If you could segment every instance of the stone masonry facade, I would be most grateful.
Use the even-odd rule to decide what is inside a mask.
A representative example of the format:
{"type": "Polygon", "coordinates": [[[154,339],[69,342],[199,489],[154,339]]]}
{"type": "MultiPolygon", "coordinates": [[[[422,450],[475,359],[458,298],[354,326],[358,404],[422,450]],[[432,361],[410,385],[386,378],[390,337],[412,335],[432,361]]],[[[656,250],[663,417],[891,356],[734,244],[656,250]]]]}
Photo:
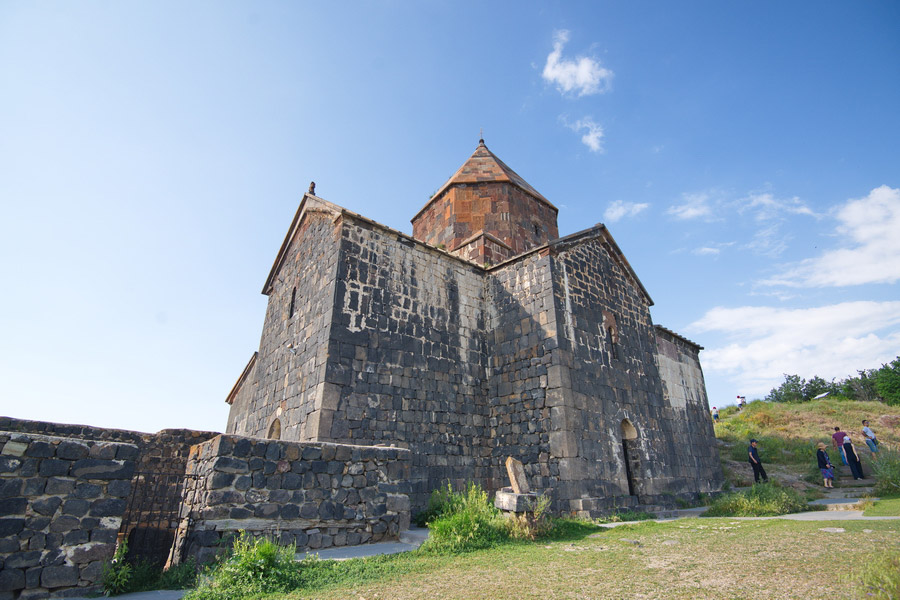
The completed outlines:
{"type": "Polygon", "coordinates": [[[229,396],[228,434],[361,445],[392,444],[411,450],[410,490],[413,510],[423,508],[431,491],[447,482],[456,485],[475,480],[493,491],[507,484],[504,460],[510,455],[521,461],[534,488],[553,494],[554,508],[592,516],[619,507],[664,503],[720,490],[722,481],[699,358],[700,346],[652,323],[650,296],[603,224],[557,240],[556,209],[480,143],[470,159],[413,220],[413,238],[310,194],[305,195],[263,289],[270,299],[260,347],[229,396]],[[466,250],[480,230],[484,239],[508,248],[496,263],[466,250]],[[498,214],[523,215],[511,229],[498,214]]]}
{"type": "Polygon", "coordinates": [[[132,489],[131,482],[140,449],[134,444],[77,440],[32,434],[0,432],[0,598],[40,598],[71,588],[80,588],[82,592],[99,592],[103,565],[113,554],[122,521],[132,489]]]}
{"type": "Polygon", "coordinates": [[[253,537],[263,537],[313,550],[394,539],[410,525],[410,504],[408,494],[409,450],[385,447],[339,445],[326,443],[297,443],[222,435],[197,446],[188,464],[182,522],[173,550],[173,563],[192,556],[203,564],[228,547],[227,542],[242,532],[253,537]]]}

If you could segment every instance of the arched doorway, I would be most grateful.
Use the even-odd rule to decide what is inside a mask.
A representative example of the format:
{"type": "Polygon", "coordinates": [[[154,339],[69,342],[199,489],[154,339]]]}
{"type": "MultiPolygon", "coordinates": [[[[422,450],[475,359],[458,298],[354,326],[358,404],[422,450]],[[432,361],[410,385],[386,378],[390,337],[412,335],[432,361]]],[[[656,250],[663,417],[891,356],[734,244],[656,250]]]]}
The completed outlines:
{"type": "Polygon", "coordinates": [[[627,480],[629,495],[635,496],[637,487],[634,473],[639,471],[639,457],[637,445],[637,431],[631,422],[627,419],[623,419],[621,423],[621,433],[623,454],[627,480]]]}
{"type": "Polygon", "coordinates": [[[269,439],[273,439],[277,440],[280,439],[281,433],[281,427],[280,420],[276,418],[272,423],[269,429],[267,437],[269,439]]]}

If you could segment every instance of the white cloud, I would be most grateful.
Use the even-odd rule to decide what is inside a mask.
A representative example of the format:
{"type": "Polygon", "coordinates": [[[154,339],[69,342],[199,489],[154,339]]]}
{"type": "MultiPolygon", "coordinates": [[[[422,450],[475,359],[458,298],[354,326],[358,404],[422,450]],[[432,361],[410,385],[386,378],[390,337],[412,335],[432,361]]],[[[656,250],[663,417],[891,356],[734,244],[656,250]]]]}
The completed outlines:
{"type": "Polygon", "coordinates": [[[604,213],[604,220],[611,223],[616,222],[627,216],[632,217],[647,209],[650,205],[646,203],[631,203],[617,200],[608,206],[604,213]]]}
{"type": "Polygon", "coordinates": [[[584,132],[580,140],[593,152],[603,152],[602,144],[603,132],[602,126],[593,121],[592,117],[585,117],[573,123],[568,123],[565,117],[561,117],[562,122],[570,129],[577,133],[584,132]]]}
{"type": "Polygon", "coordinates": [[[720,254],[720,249],[712,247],[701,247],[693,250],[692,253],[699,256],[716,256],[720,254]]]}
{"type": "Polygon", "coordinates": [[[542,74],[544,80],[555,85],[561,93],[566,94],[577,92],[577,96],[592,95],[609,91],[614,72],[603,67],[597,59],[581,56],[574,60],[562,58],[563,47],[568,42],[569,33],[566,29],[555,32],[553,49],[548,56],[542,74]]]}
{"type": "Polygon", "coordinates": [[[900,280],[900,206],[900,189],[884,185],[874,189],[864,198],[851,200],[837,210],[836,217],[839,223],[836,229],[839,238],[844,241],[844,247],[824,252],[821,256],[805,260],[788,268],[777,276],[762,283],[774,285],[823,287],[860,285],[874,283],[894,283],[900,280]]]}
{"type": "Polygon", "coordinates": [[[781,227],[779,223],[774,223],[756,231],[751,241],[744,246],[757,254],[772,257],[776,257],[782,254],[788,247],[788,242],[792,236],[781,233],[781,227]]]}
{"type": "Polygon", "coordinates": [[[682,194],[683,202],[682,204],[669,207],[667,213],[680,220],[688,220],[709,217],[712,215],[712,211],[709,194],[705,193],[698,193],[696,194],[682,194]]]}
{"type": "Polygon", "coordinates": [[[779,218],[784,214],[818,216],[797,197],[786,199],[777,199],[770,193],[762,193],[760,194],[751,194],[742,201],[742,205],[739,209],[739,213],[743,214],[749,211],[754,213],[755,220],[764,221],[779,218]]]}
{"type": "Polygon", "coordinates": [[[716,332],[725,336],[725,345],[709,348],[702,353],[704,371],[728,373],[741,387],[742,393],[761,397],[782,382],[784,374],[796,374],[808,379],[816,374],[826,379],[848,377],[858,369],[875,367],[894,358],[900,345],[900,301],[884,302],[859,301],[805,309],[784,309],[764,307],[714,308],[688,327],[689,332],[716,332]]]}

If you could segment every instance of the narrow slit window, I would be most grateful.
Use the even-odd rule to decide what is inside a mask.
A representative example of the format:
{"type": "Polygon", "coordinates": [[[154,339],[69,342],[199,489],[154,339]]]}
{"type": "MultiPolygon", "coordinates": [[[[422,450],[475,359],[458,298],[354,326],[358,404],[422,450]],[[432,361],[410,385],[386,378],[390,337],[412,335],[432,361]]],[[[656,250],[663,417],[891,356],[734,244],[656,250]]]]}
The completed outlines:
{"type": "Polygon", "coordinates": [[[293,317],[293,315],[295,311],[296,291],[296,287],[295,286],[292,290],[289,311],[289,318],[293,317]]]}

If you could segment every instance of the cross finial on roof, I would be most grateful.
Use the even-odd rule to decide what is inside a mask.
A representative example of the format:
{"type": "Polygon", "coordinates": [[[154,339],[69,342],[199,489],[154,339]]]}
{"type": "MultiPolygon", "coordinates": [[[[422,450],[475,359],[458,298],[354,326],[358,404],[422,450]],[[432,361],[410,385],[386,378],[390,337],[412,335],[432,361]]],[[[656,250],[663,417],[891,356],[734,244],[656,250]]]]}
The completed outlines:
{"type": "Polygon", "coordinates": [[[479,143],[480,145],[484,145],[483,130],[483,128],[480,128],[480,136],[479,143]]]}

